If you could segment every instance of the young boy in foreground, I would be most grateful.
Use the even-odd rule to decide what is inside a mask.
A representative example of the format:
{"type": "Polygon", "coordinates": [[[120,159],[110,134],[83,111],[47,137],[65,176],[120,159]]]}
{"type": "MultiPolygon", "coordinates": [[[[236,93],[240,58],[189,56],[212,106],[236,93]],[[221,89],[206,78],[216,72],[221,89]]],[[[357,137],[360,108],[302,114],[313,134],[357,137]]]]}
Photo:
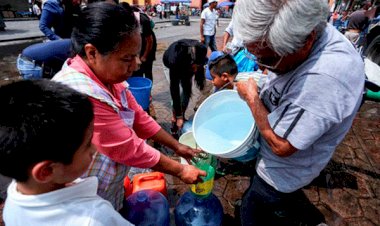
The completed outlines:
{"type": "Polygon", "coordinates": [[[92,157],[95,151],[91,143],[93,128],[93,117],[92,105],[85,95],[79,93],[61,84],[46,80],[24,80],[0,87],[0,104],[3,108],[0,112],[0,173],[14,179],[8,188],[8,194],[5,204],[3,216],[6,225],[18,226],[31,225],[92,225],[132,225],[115,211],[110,203],[96,195],[98,183],[96,177],[77,179],[85,172],[92,161],[92,157]]]}

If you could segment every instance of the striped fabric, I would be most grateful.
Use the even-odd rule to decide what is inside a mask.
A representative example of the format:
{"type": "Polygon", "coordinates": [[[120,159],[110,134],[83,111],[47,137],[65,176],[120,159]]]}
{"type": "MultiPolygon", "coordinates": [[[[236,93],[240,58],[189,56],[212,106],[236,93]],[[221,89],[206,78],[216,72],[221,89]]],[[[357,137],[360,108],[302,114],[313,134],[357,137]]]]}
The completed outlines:
{"type": "Polygon", "coordinates": [[[103,198],[111,202],[116,210],[120,210],[123,205],[124,193],[123,181],[128,172],[130,167],[113,161],[106,156],[98,152],[96,152],[95,156],[88,170],[82,177],[96,176],[99,180],[98,191],[98,195],[103,198]]]}

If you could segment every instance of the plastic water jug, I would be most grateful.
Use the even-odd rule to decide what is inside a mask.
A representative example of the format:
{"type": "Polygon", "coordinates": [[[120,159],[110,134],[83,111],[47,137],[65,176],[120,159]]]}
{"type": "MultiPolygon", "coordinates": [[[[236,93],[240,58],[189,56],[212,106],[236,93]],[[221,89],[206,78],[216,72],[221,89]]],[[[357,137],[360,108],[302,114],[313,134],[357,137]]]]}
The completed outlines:
{"type": "Polygon", "coordinates": [[[191,185],[191,190],[182,195],[176,207],[174,212],[175,216],[175,221],[177,226],[217,226],[221,225],[223,217],[223,208],[219,200],[215,195],[211,193],[213,186],[215,171],[213,167],[209,164],[204,161],[200,160],[194,164],[199,168],[206,171],[208,176],[202,177],[203,181],[194,185],[191,185]]]}
{"type": "Polygon", "coordinates": [[[206,171],[207,175],[206,177],[201,177],[203,181],[196,184],[192,184],[191,187],[191,191],[197,195],[200,196],[206,196],[210,194],[212,190],[214,182],[215,171],[213,167],[209,164],[202,162],[204,161],[200,161],[196,163],[196,167],[202,170],[206,171]]]}
{"type": "Polygon", "coordinates": [[[219,200],[215,195],[211,193],[207,196],[199,196],[190,191],[188,191],[182,195],[178,203],[175,208],[174,215],[175,213],[175,222],[177,226],[219,226],[222,224],[223,214],[223,209],[221,204],[219,200]]]}
{"type": "Polygon", "coordinates": [[[170,222],[169,205],[167,200],[160,192],[152,190],[143,190],[132,194],[127,198],[125,206],[126,212],[122,214],[126,219],[137,226],[151,226],[156,225],[165,226],[169,226],[170,222]]]}
{"type": "Polygon", "coordinates": [[[133,183],[132,193],[139,191],[148,189],[153,190],[160,192],[166,197],[167,197],[167,193],[166,182],[164,176],[164,174],[160,172],[151,172],[147,173],[137,174],[133,177],[133,183]]]}
{"type": "Polygon", "coordinates": [[[125,199],[129,197],[130,194],[131,196],[132,192],[132,188],[133,190],[132,184],[128,176],[127,175],[124,179],[124,195],[125,199]]]}

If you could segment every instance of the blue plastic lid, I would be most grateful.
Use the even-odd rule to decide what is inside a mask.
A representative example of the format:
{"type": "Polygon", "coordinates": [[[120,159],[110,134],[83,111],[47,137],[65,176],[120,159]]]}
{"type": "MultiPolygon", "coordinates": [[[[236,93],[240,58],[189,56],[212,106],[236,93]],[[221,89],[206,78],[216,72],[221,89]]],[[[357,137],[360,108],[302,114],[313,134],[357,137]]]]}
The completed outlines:
{"type": "Polygon", "coordinates": [[[136,200],[139,202],[143,202],[147,201],[148,197],[147,193],[146,193],[142,191],[143,192],[138,192],[137,195],[136,200]]]}

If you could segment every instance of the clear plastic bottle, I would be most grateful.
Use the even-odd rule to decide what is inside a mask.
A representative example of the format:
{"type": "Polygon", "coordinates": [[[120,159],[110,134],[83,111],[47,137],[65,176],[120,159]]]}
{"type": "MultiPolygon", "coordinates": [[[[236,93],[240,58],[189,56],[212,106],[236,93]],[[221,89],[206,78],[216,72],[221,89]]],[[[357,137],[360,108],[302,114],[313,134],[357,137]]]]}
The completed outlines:
{"type": "Polygon", "coordinates": [[[129,221],[137,226],[151,226],[156,225],[165,226],[169,226],[170,223],[169,206],[167,199],[160,192],[153,190],[141,190],[130,195],[127,199],[125,203],[124,209],[126,210],[122,215],[129,221]]]}
{"type": "Polygon", "coordinates": [[[198,162],[197,167],[207,172],[207,176],[203,178],[203,182],[191,186],[191,190],[182,195],[180,199],[175,208],[174,214],[175,216],[175,222],[177,226],[219,226],[222,224],[223,214],[223,208],[218,198],[211,192],[213,187],[213,183],[215,171],[213,167],[208,164],[202,162],[198,162]]]}
{"type": "Polygon", "coordinates": [[[221,204],[219,200],[215,195],[211,193],[207,196],[199,196],[188,190],[184,195],[182,195],[176,207],[174,212],[175,216],[175,222],[177,226],[218,226],[222,225],[223,213],[223,209],[221,204]]]}

